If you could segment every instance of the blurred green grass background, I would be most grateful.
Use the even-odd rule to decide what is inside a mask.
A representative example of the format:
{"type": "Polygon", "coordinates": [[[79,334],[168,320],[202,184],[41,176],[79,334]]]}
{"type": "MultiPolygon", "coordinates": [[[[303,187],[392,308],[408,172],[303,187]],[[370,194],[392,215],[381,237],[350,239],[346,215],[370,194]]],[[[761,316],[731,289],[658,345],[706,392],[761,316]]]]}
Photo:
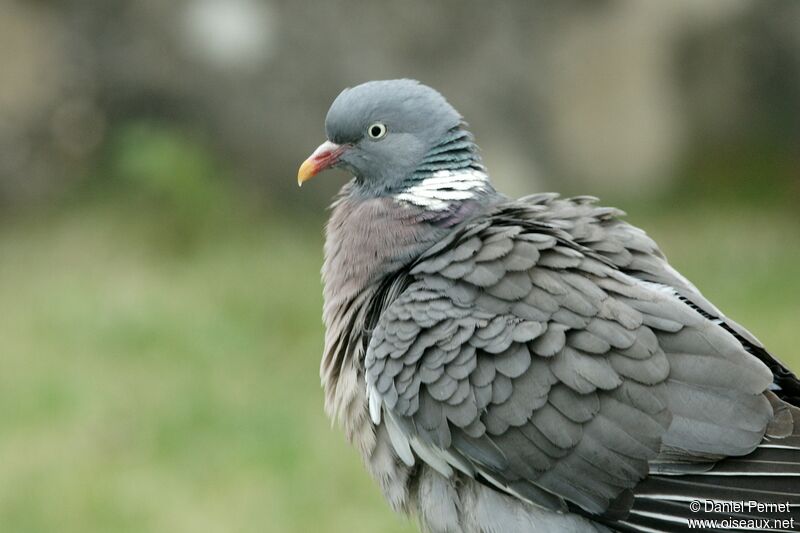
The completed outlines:
{"type": "MultiPolygon", "coordinates": [[[[324,416],[317,368],[322,346],[320,266],[324,215],[265,208],[220,185],[225,171],[192,140],[138,123],[117,138],[97,172],[104,178],[89,177],[80,192],[57,208],[7,215],[0,226],[0,519],[1,530],[23,533],[164,532],[414,532],[414,525],[392,514],[342,436],[324,416]]],[[[788,209],[755,207],[752,200],[695,200],[627,205],[630,221],[644,228],[660,242],[675,266],[695,282],[721,309],[750,328],[774,353],[799,369],[800,357],[795,343],[800,312],[800,235],[797,216],[788,209]]]]}
{"type": "Polygon", "coordinates": [[[800,314],[800,9],[797,0],[673,2],[457,2],[316,2],[297,0],[85,0],[78,2],[7,0],[0,3],[0,460],[0,533],[121,533],[413,532],[414,525],[391,512],[340,431],[325,418],[318,374],[323,338],[319,273],[326,203],[346,178],[339,172],[322,176],[299,191],[293,183],[297,164],[324,139],[324,114],[340,89],[368,80],[409,76],[441,90],[470,123],[500,189],[519,196],[544,190],[599,195],[656,238],[675,265],[724,311],[753,331],[777,355],[800,371],[797,343],[800,314]]]}

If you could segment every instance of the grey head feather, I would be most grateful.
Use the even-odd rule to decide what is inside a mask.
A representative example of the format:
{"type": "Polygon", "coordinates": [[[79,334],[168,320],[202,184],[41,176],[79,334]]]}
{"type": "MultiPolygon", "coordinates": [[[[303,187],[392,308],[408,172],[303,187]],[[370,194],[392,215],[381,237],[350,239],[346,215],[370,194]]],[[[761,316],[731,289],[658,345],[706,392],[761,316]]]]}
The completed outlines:
{"type": "Polygon", "coordinates": [[[369,125],[378,121],[384,121],[395,127],[395,131],[430,137],[438,137],[461,122],[462,117],[446,100],[439,92],[414,80],[406,79],[372,81],[342,91],[333,102],[328,112],[325,123],[326,133],[330,141],[342,144],[354,142],[361,138],[369,125]]]}
{"type": "Polygon", "coordinates": [[[368,197],[380,196],[400,191],[440,171],[467,170],[483,171],[477,148],[460,115],[439,92],[414,80],[400,79],[368,82],[345,90],[335,99],[328,112],[325,123],[326,134],[329,140],[349,147],[339,160],[338,166],[346,168],[355,175],[358,186],[354,191],[368,197]],[[376,123],[386,126],[386,134],[380,138],[372,138],[367,131],[376,123]]]}

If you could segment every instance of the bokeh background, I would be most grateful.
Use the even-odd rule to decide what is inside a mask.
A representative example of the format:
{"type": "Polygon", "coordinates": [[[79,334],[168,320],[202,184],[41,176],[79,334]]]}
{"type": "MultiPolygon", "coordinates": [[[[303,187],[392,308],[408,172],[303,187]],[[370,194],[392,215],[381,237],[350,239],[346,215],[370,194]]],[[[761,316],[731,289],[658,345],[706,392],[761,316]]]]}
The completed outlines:
{"type": "Polygon", "coordinates": [[[412,76],[440,89],[470,122],[498,187],[514,195],[546,190],[596,195],[620,207],[659,241],[671,260],[729,315],[748,326],[774,352],[800,370],[800,213],[800,4],[794,0],[572,0],[490,3],[477,1],[313,2],[282,0],[0,0],[0,530],[6,532],[411,532],[413,525],[391,514],[344,438],[324,417],[318,371],[322,340],[319,272],[325,207],[347,176],[333,171],[300,190],[294,185],[297,165],[322,141],[326,107],[342,88],[371,79],[412,76]]]}

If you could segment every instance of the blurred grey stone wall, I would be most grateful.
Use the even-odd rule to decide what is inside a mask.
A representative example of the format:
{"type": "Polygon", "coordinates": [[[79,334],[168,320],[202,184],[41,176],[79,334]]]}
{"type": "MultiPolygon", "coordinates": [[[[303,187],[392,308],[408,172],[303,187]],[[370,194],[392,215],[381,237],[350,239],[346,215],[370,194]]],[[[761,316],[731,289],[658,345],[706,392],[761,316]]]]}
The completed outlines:
{"type": "MultiPolygon", "coordinates": [[[[0,0],[0,201],[17,202],[57,196],[94,168],[114,130],[129,121],[147,119],[177,127],[203,139],[240,177],[273,198],[289,192],[298,162],[322,140],[324,112],[341,88],[376,78],[415,77],[441,90],[472,124],[494,177],[510,193],[524,193],[538,188],[643,193],[657,190],[694,151],[754,137],[800,145],[800,2],[740,0],[616,0],[547,0],[490,4],[478,1],[312,2],[281,0],[83,0],[0,0]]],[[[331,184],[315,188],[320,203],[336,188],[331,184]]]]}

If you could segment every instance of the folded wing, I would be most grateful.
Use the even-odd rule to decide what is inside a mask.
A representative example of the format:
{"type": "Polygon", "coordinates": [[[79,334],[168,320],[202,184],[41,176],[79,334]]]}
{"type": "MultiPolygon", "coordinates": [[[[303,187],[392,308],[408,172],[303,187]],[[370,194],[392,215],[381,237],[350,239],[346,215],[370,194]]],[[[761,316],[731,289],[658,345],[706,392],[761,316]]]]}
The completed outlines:
{"type": "Polygon", "coordinates": [[[535,221],[536,209],[513,206],[464,228],[423,256],[410,270],[410,283],[379,317],[364,360],[372,421],[385,424],[398,457],[409,464],[421,461],[449,477],[459,471],[523,500],[554,509],[570,508],[610,518],[627,515],[633,504],[633,491],[656,467],[661,472],[676,472],[690,465],[709,465],[723,457],[747,455],[760,445],[774,412],[765,394],[773,378],[763,363],[746,351],[734,335],[688,305],[661,283],[633,276],[616,265],[612,257],[588,246],[590,234],[576,237],[564,228],[535,221]]]}

